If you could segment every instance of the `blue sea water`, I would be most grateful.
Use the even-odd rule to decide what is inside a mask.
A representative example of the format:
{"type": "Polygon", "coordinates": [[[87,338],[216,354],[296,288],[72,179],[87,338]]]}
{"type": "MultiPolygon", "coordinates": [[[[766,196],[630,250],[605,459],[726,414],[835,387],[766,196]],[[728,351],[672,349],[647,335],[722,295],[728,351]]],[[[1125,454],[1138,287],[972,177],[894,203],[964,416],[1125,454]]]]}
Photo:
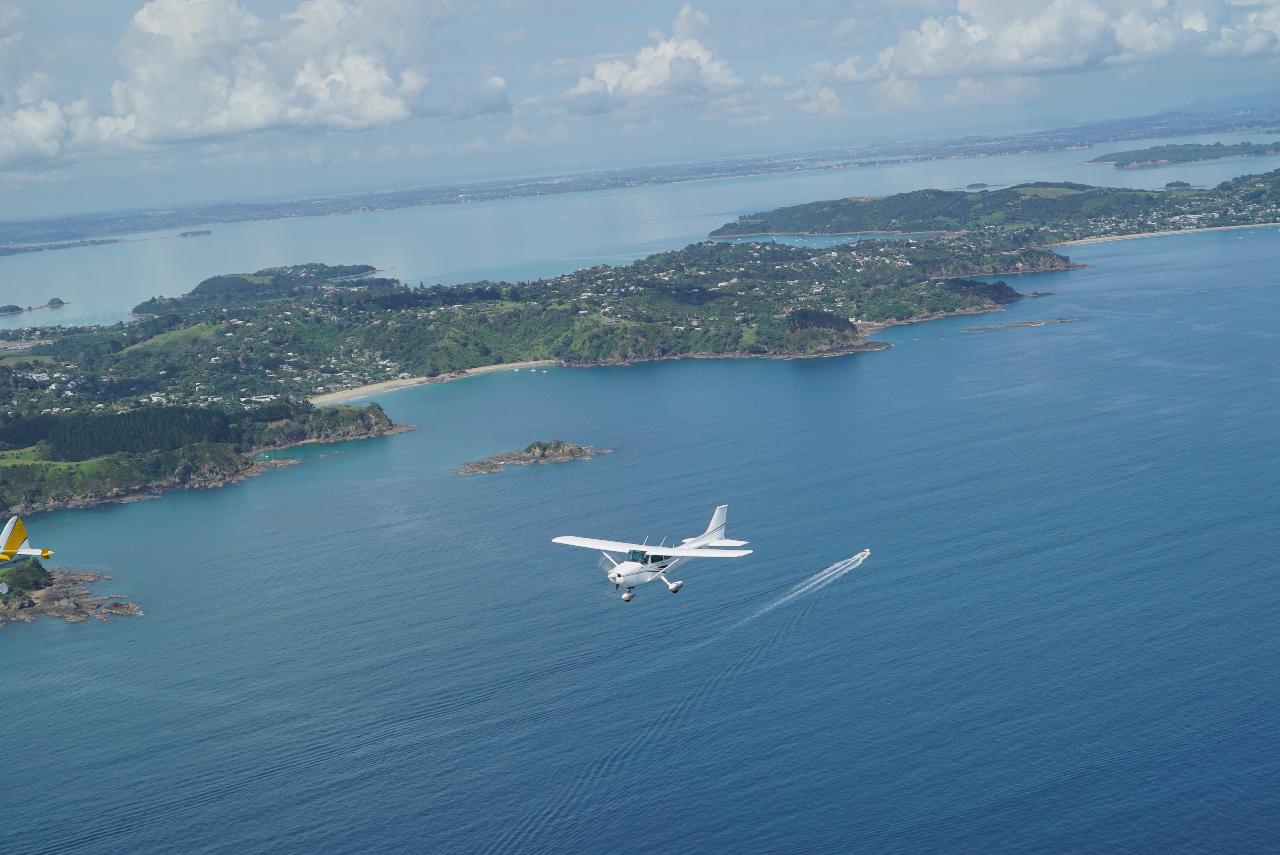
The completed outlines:
{"type": "MultiPolygon", "coordinates": [[[[1206,187],[1243,173],[1260,173],[1280,166],[1280,157],[1217,160],[1146,170],[1123,170],[1086,161],[1098,155],[1172,140],[1149,140],[1100,145],[1085,149],[899,164],[704,181],[458,205],[418,207],[318,218],[296,218],[210,225],[211,236],[180,239],[176,230],[130,236],[120,244],[0,257],[0,302],[39,306],[56,296],[68,302],[61,308],[0,317],[0,328],[114,322],[126,318],[131,307],[153,296],[184,294],[207,276],[297,263],[371,264],[409,283],[455,283],[485,279],[528,280],[602,263],[626,263],[643,256],[704,239],[710,231],[743,213],[847,195],[880,195],[929,187],[960,188],[973,181],[998,186],[1034,180],[1068,180],[1101,185],[1158,188],[1175,179],[1206,187]]],[[[1248,134],[1173,139],[1177,142],[1250,139],[1248,134]]]]}
{"type": "Polygon", "coordinates": [[[666,362],[615,368],[508,372],[385,395],[387,411],[421,430],[385,439],[296,451],[302,463],[223,489],[31,519],[33,539],[58,549],[58,562],[112,573],[102,589],[141,602],[147,615],[79,626],[47,621],[0,630],[4,852],[177,851],[683,852],[774,851],[1275,851],[1279,843],[1280,499],[1279,230],[1245,230],[1074,247],[1086,270],[1028,276],[1016,286],[1054,293],[995,314],[900,327],[882,333],[893,349],[835,359],[666,362]],[[550,544],[557,533],[636,538],[695,534],[718,502],[730,503],[729,536],[752,540],[751,557],[682,567],[682,593],[647,585],[630,605],[619,602],[588,553],[550,544]],[[553,436],[615,449],[590,461],[463,478],[453,473],[462,462],[553,436]],[[861,568],[766,611],[806,578],[868,546],[874,551],[861,568]],[[1058,317],[1075,323],[967,332],[974,326],[1058,317]]]}

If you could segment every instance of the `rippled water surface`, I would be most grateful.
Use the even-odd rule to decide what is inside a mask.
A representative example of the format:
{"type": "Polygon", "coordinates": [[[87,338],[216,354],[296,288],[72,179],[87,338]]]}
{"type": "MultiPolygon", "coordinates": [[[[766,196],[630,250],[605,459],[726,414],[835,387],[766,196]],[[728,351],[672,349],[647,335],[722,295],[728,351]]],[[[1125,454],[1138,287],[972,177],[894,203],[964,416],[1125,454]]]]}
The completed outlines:
{"type": "Polygon", "coordinates": [[[1280,832],[1276,753],[1280,539],[1280,340],[1280,231],[1252,229],[1074,248],[1090,269],[1022,278],[1021,289],[1054,292],[995,315],[901,327],[883,334],[892,350],[811,361],[694,361],[602,369],[511,372],[387,395],[389,413],[422,429],[399,437],[298,451],[303,463],[228,488],[32,518],[31,531],[67,565],[106,570],[147,615],[108,623],[11,625],[1,630],[5,852],[630,851],[1273,851],[1280,832]],[[550,544],[556,533],[632,538],[693,535],[720,501],[731,504],[729,535],[753,541],[752,557],[684,567],[678,596],[651,585],[620,603],[587,553],[550,544]],[[463,478],[453,473],[462,462],[553,436],[615,449],[589,461],[463,478]],[[967,332],[973,326],[1057,317],[1076,323],[967,332]],[[869,546],[871,557],[833,578],[814,576],[869,546]]]}

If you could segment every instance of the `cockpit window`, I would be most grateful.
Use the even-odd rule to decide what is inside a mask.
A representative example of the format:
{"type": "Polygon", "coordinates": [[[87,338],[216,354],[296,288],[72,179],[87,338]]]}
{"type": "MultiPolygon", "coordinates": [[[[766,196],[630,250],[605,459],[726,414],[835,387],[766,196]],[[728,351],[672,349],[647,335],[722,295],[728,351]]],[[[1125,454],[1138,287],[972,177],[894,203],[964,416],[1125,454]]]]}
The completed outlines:
{"type": "Polygon", "coordinates": [[[627,554],[626,560],[635,562],[644,563],[646,558],[646,556],[644,552],[640,550],[630,550],[627,554]]]}

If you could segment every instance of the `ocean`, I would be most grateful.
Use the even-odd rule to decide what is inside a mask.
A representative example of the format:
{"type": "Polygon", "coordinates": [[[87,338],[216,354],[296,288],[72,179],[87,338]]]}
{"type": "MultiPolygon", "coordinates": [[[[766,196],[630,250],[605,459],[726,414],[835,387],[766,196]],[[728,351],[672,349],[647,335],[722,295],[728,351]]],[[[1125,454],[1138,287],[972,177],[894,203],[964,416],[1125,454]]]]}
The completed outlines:
{"type": "Polygon", "coordinates": [[[507,372],[391,393],[380,399],[392,417],[420,428],[403,436],[292,451],[303,463],[218,490],[31,518],[32,540],[57,549],[56,563],[112,574],[99,588],[141,603],[146,616],[75,625],[49,621],[0,629],[5,852],[175,851],[702,852],[1274,851],[1280,839],[1280,757],[1275,750],[1280,664],[1280,454],[1279,229],[1252,229],[1071,247],[1086,269],[1011,279],[1020,290],[1053,292],[994,313],[889,329],[887,351],[816,360],[697,360],[605,368],[507,372]],[[550,544],[556,534],[652,540],[700,533],[717,503],[730,504],[728,536],[752,541],[751,557],[684,565],[679,595],[652,584],[623,604],[587,552],[550,544]],[[551,437],[614,449],[589,461],[459,477],[461,463],[551,437]],[[1058,318],[1072,323],[969,331],[974,327],[1058,318]],[[862,565],[820,574],[869,547],[862,565]]]}

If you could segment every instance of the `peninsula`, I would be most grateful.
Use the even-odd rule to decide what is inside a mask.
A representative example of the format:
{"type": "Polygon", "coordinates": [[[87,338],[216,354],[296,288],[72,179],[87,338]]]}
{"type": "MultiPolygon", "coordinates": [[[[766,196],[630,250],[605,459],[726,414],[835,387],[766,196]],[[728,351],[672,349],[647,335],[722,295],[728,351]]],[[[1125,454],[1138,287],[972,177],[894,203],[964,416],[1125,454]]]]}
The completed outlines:
{"type": "Polygon", "coordinates": [[[389,435],[410,429],[393,423],[379,406],[314,408],[306,402],[276,400],[235,406],[180,406],[152,405],[74,408],[63,407],[33,415],[0,414],[0,514],[37,512],[143,498],[174,488],[209,488],[233,483],[290,461],[261,459],[261,453],[305,444],[335,442],[389,435]]]}
{"type": "Polygon", "coordinates": [[[1158,191],[1100,187],[1068,182],[1035,182],[997,190],[964,191],[922,190],[885,197],[857,197],[802,204],[744,216],[713,231],[715,237],[785,234],[842,234],[878,231],[917,232],[939,231],[949,233],[936,244],[947,251],[979,247],[992,251],[1048,246],[1074,240],[1191,230],[1196,229],[1280,224],[1280,169],[1259,175],[1246,175],[1205,190],[1179,187],[1158,191]]]}
{"type": "Polygon", "coordinates": [[[549,442],[536,441],[527,446],[523,450],[500,453],[484,459],[465,464],[458,472],[464,475],[469,474],[490,473],[503,471],[507,465],[524,465],[567,462],[611,453],[610,449],[597,449],[556,439],[549,442]]]}
{"type": "Polygon", "coordinates": [[[556,175],[255,202],[232,202],[183,208],[98,212],[55,217],[0,222],[0,255],[88,246],[116,242],[106,236],[179,228],[205,227],[209,224],[299,217],[328,216],[420,206],[466,204],[500,199],[538,197],[692,181],[794,173],[798,171],[821,172],[933,160],[1080,149],[1098,143],[1274,128],[1280,108],[1224,108],[1200,113],[1177,112],[1111,120],[1001,136],[968,136],[943,140],[895,141],[842,148],[725,158],[708,161],[675,163],[565,175],[556,175]]]}
{"type": "Polygon", "coordinates": [[[380,276],[371,265],[298,265],[211,277],[181,296],[153,298],[136,307],[137,321],[101,326],[0,330],[0,509],[30,511],[138,497],[171,486],[216,486],[278,464],[260,459],[260,451],[302,443],[379,436],[400,430],[379,407],[316,407],[391,388],[536,365],[592,366],[691,357],[816,357],[881,349],[870,337],[886,325],[995,310],[1024,296],[998,277],[1077,267],[1054,247],[1072,240],[1108,239],[1198,229],[1280,224],[1280,171],[1230,180],[1210,190],[1175,188],[1160,192],[1040,182],[996,190],[926,190],[880,198],[839,199],[744,216],[714,232],[735,241],[709,240],[619,266],[600,265],[542,280],[422,287],[380,276]],[[875,239],[817,248],[741,239],[744,234],[911,231],[935,233],[927,238],[875,239]]]}
{"type": "Polygon", "coordinates": [[[1225,145],[1221,143],[1205,144],[1171,144],[1118,152],[1093,158],[1089,163],[1111,163],[1118,169],[1137,169],[1154,168],[1183,163],[1235,157],[1250,157],[1280,155],[1280,141],[1258,144],[1247,142],[1225,145]]]}

